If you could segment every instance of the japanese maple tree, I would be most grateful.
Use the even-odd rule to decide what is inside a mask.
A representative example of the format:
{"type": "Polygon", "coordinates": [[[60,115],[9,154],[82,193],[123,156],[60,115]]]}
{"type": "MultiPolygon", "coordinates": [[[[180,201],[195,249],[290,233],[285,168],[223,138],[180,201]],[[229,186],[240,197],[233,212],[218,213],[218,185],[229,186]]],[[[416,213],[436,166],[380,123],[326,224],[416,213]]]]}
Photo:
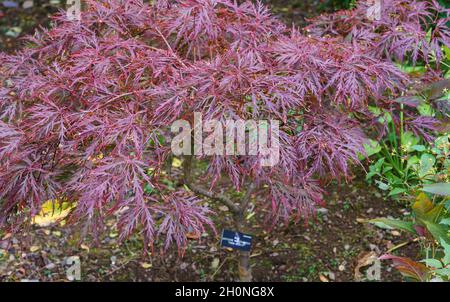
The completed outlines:
{"type": "MultiPolygon", "coordinates": [[[[420,39],[403,41],[397,49],[398,38],[387,35],[374,48],[374,42],[355,43],[336,35],[309,35],[280,23],[262,3],[245,2],[241,4],[230,0],[204,0],[154,1],[152,5],[136,0],[88,0],[79,20],[69,20],[64,12],[55,17],[53,27],[36,33],[23,49],[12,55],[2,54],[0,60],[0,220],[2,228],[18,231],[30,222],[47,200],[65,200],[73,205],[68,222],[83,224],[88,231],[99,232],[106,218],[117,215],[121,240],[136,232],[142,234],[146,249],[161,239],[166,250],[174,243],[182,253],[187,244],[187,234],[201,235],[208,226],[213,230],[212,211],[203,202],[203,197],[228,206],[239,230],[245,229],[245,214],[249,204],[253,201],[270,210],[267,219],[273,224],[291,219],[307,219],[323,201],[323,188],[330,179],[347,179],[351,176],[350,165],[358,162],[358,156],[364,153],[365,134],[360,123],[349,116],[349,112],[365,110],[369,102],[382,102],[397,94],[407,78],[380,50],[393,51],[399,57],[420,39]],[[179,119],[191,120],[194,112],[201,112],[206,119],[280,120],[280,163],[272,167],[262,167],[258,156],[187,156],[183,158],[183,176],[174,180],[175,186],[167,186],[167,162],[172,160],[170,124],[179,119]],[[242,198],[232,198],[229,191],[243,191],[242,198]],[[207,169],[203,171],[198,163],[207,163],[207,169]]],[[[248,254],[243,253],[241,258],[242,278],[249,280],[248,254]]],[[[336,27],[333,19],[323,19],[324,31],[345,30],[336,27]]],[[[429,47],[446,41],[447,32],[442,28],[429,47]]],[[[409,18],[420,20],[425,17],[419,13],[409,18]]]]}

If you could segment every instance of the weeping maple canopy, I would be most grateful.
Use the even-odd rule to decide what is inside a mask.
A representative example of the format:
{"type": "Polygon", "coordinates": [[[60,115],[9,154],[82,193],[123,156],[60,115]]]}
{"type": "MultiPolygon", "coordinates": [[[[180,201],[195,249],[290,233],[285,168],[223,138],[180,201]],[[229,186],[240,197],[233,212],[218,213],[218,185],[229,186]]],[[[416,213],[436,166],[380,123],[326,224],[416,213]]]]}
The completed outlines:
{"type": "MultiPolygon", "coordinates": [[[[56,16],[52,27],[29,37],[27,46],[13,55],[0,54],[0,227],[18,230],[31,221],[47,200],[63,199],[74,204],[68,221],[86,224],[92,231],[98,231],[107,217],[116,215],[122,240],[134,232],[141,232],[147,246],[162,238],[167,249],[173,242],[180,248],[186,247],[187,232],[201,234],[207,225],[214,228],[211,218],[213,214],[197,195],[181,186],[171,187],[165,181],[164,166],[170,155],[170,126],[174,120],[191,117],[194,112],[201,112],[205,119],[280,119],[280,163],[273,167],[260,167],[257,156],[214,156],[200,159],[209,163],[206,176],[213,188],[220,178],[229,178],[233,187],[239,191],[248,181],[257,184],[263,205],[271,210],[269,219],[307,218],[322,201],[322,186],[326,180],[350,176],[350,163],[357,163],[359,154],[364,153],[365,135],[359,122],[349,117],[349,112],[366,112],[369,102],[379,102],[397,94],[408,78],[374,48],[373,43],[355,43],[336,35],[310,35],[298,29],[287,27],[275,18],[263,4],[247,2],[240,4],[230,0],[198,0],[156,1],[151,5],[138,0],[88,0],[79,21],[67,19],[65,13],[56,16]]],[[[336,19],[323,19],[326,31],[334,30],[336,19]]],[[[385,37],[379,49],[395,48],[396,42],[384,46],[394,38],[385,37]]],[[[422,42],[409,40],[410,44],[422,42]]]]}

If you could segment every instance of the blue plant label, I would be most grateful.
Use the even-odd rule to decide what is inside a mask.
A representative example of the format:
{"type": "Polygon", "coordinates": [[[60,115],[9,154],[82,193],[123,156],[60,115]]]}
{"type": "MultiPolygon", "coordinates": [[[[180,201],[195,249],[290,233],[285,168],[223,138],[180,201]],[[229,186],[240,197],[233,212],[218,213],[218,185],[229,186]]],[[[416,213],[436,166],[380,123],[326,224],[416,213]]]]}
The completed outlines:
{"type": "Polygon", "coordinates": [[[20,5],[16,2],[12,1],[3,1],[2,3],[4,7],[9,8],[18,8],[19,6],[20,5]]]}
{"type": "Polygon", "coordinates": [[[224,229],[222,233],[221,242],[221,246],[246,251],[250,251],[252,243],[252,237],[251,235],[238,232],[234,231],[226,230],[224,229]]]}

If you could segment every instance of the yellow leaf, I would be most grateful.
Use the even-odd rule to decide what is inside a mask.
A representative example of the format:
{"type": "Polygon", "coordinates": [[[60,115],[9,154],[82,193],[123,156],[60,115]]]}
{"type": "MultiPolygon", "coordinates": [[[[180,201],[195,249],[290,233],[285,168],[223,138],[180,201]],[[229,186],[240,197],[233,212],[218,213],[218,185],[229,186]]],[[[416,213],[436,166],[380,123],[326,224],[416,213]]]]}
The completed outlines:
{"type": "Polygon", "coordinates": [[[425,193],[421,192],[417,197],[415,202],[412,207],[415,212],[422,215],[433,209],[434,205],[426,195],[425,193]]]}
{"type": "Polygon", "coordinates": [[[211,264],[211,268],[213,269],[217,269],[220,263],[220,259],[218,258],[214,258],[211,264]]]}
{"type": "Polygon", "coordinates": [[[246,220],[250,220],[256,213],[254,212],[249,213],[246,217],[246,220]]]}
{"type": "Polygon", "coordinates": [[[179,159],[175,157],[174,156],[172,163],[172,167],[178,168],[181,167],[182,163],[183,162],[179,159]]]}
{"type": "Polygon", "coordinates": [[[94,163],[98,162],[98,161],[103,159],[104,157],[103,153],[101,151],[97,156],[93,157],[88,157],[88,161],[89,160],[94,163]]]}
{"type": "Polygon", "coordinates": [[[145,269],[148,269],[152,267],[152,264],[144,262],[142,264],[141,262],[141,266],[145,269]]]}
{"type": "Polygon", "coordinates": [[[38,246],[31,246],[30,248],[30,252],[34,253],[35,252],[39,250],[41,248],[38,246]]]}
{"type": "Polygon", "coordinates": [[[87,245],[83,244],[81,244],[81,248],[87,251],[88,253],[90,250],[90,249],[87,245]]]}
{"type": "Polygon", "coordinates": [[[46,227],[59,221],[66,217],[71,211],[74,206],[67,202],[62,202],[57,199],[55,200],[49,200],[45,202],[42,206],[41,212],[33,218],[32,223],[41,227],[46,227]]]}
{"type": "Polygon", "coordinates": [[[401,236],[401,233],[395,230],[394,230],[390,232],[392,233],[391,234],[394,236],[401,236]]]}

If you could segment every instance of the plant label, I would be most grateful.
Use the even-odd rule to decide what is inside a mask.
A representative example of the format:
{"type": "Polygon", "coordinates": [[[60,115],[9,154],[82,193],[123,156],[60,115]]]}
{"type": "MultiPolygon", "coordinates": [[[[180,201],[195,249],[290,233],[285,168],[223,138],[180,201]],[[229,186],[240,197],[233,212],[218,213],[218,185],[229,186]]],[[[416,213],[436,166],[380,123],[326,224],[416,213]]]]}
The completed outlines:
{"type": "Polygon", "coordinates": [[[227,230],[224,229],[222,233],[221,242],[221,246],[224,247],[246,251],[250,251],[252,243],[252,236],[248,234],[241,233],[239,232],[227,230]]]}

